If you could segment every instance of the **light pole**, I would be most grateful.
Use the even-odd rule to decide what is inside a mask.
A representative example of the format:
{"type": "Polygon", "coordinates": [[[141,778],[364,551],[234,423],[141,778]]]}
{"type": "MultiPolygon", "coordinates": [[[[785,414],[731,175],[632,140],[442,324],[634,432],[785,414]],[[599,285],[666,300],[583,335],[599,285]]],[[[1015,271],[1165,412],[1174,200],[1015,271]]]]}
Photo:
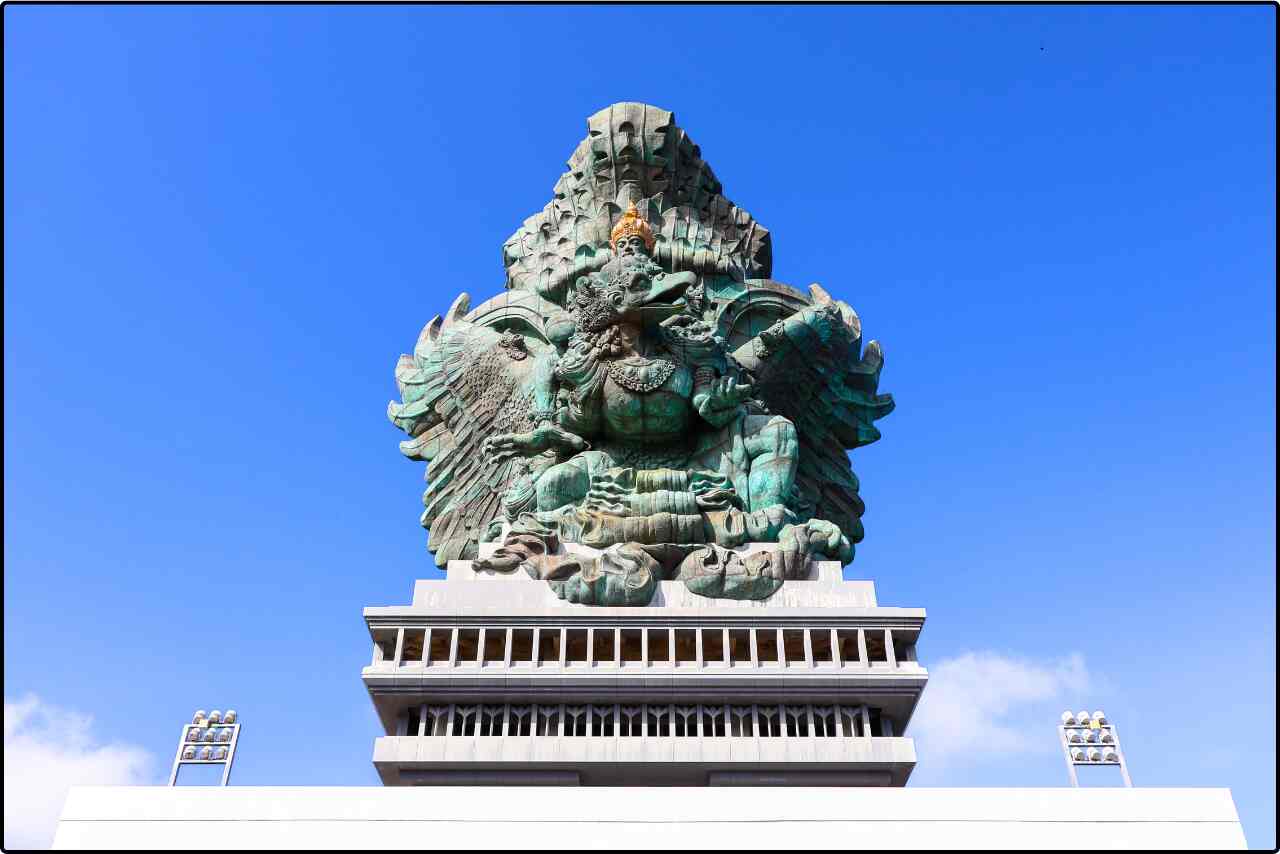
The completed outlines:
{"type": "Polygon", "coordinates": [[[225,714],[216,709],[206,715],[205,710],[199,710],[193,715],[192,722],[183,726],[168,784],[174,787],[181,765],[223,765],[220,785],[226,787],[233,762],[240,729],[237,713],[229,709],[225,714]]]}
{"type": "Polygon", "coordinates": [[[1090,714],[1086,711],[1062,713],[1058,731],[1070,781],[1073,787],[1079,787],[1075,766],[1118,765],[1126,787],[1133,787],[1120,744],[1118,732],[1102,710],[1090,714]]]}

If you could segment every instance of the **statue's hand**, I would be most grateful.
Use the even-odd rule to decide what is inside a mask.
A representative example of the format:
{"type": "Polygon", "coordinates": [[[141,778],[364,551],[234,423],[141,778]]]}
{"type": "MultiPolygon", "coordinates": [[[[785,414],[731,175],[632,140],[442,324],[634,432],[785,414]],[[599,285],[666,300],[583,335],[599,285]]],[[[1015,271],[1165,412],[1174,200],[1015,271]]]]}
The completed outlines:
{"type": "Polygon", "coordinates": [[[754,387],[748,383],[738,383],[733,376],[725,376],[717,379],[701,396],[697,403],[698,413],[704,417],[728,411],[735,410],[750,397],[754,387]]]}
{"type": "Polygon", "coordinates": [[[515,456],[534,456],[550,449],[569,454],[577,453],[589,449],[589,443],[580,437],[550,422],[544,422],[533,430],[525,433],[511,434],[499,434],[486,438],[482,446],[483,452],[499,460],[515,456]]]}

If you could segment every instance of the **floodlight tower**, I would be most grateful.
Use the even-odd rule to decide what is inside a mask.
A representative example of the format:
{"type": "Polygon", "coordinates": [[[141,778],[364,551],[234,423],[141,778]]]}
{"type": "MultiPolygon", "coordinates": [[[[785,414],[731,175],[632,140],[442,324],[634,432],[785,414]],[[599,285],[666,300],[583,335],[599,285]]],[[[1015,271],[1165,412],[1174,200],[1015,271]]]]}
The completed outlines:
{"type": "Polygon", "coordinates": [[[240,727],[236,710],[229,710],[224,713],[216,709],[206,714],[205,710],[197,710],[194,714],[191,723],[184,725],[175,755],[168,786],[175,786],[181,765],[222,765],[223,769],[219,785],[226,787],[234,758],[240,727]]]}
{"type": "Polygon", "coordinates": [[[1075,713],[1068,711],[1062,713],[1058,734],[1072,787],[1080,787],[1075,768],[1079,765],[1118,765],[1126,787],[1133,787],[1120,744],[1117,730],[1103,711],[1097,710],[1090,715],[1086,710],[1075,713]]]}

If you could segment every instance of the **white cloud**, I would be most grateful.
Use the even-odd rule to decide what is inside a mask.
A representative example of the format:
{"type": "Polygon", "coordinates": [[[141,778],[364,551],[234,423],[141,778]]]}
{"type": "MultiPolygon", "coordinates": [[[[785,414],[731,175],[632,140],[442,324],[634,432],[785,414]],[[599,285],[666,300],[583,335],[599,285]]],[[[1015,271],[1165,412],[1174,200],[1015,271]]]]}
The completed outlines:
{"type": "Polygon", "coordinates": [[[930,668],[929,682],[920,705],[912,719],[910,729],[919,744],[918,756],[935,768],[943,765],[987,761],[997,756],[1006,759],[1012,755],[1059,749],[1053,730],[1060,710],[1053,702],[1077,696],[1090,680],[1082,656],[1076,653],[1060,660],[1040,662],[1007,657],[991,651],[977,651],[946,659],[930,668]],[[999,750],[974,750],[974,732],[981,730],[983,743],[999,745],[999,750]]]}
{"type": "Polygon", "coordinates": [[[138,785],[152,782],[153,757],[143,749],[131,745],[111,743],[103,744],[93,737],[92,717],[47,704],[33,694],[16,701],[5,699],[3,714],[4,774],[4,823],[3,840],[5,848],[49,848],[69,785],[138,785]]]}

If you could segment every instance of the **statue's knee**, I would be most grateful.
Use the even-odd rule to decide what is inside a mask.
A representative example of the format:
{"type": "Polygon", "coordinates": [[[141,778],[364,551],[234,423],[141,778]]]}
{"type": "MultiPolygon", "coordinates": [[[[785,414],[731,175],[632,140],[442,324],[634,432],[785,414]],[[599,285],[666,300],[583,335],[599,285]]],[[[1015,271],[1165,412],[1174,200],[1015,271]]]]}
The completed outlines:
{"type": "Polygon", "coordinates": [[[549,511],[581,500],[586,496],[590,480],[586,466],[571,461],[553,466],[543,473],[536,486],[538,506],[540,510],[549,511]]]}
{"type": "Polygon", "coordinates": [[[790,420],[783,416],[773,416],[770,420],[767,427],[769,441],[774,453],[779,456],[796,456],[798,452],[798,434],[794,425],[790,420]]]}

